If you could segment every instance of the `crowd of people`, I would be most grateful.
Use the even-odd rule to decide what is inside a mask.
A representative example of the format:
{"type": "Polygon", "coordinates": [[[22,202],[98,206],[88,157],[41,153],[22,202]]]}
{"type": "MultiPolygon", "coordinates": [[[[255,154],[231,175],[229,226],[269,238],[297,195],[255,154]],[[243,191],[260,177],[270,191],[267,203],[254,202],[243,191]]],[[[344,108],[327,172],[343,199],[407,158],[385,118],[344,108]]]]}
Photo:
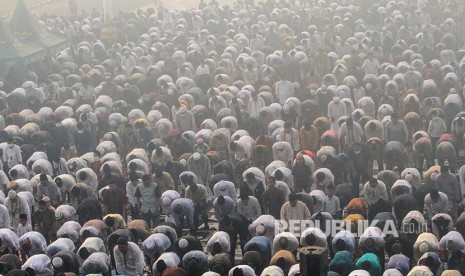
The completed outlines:
{"type": "Polygon", "coordinates": [[[465,127],[465,93],[464,2],[455,0],[355,1],[348,0],[236,2],[229,7],[201,0],[198,10],[149,9],[132,13],[120,12],[113,20],[116,42],[100,36],[107,26],[98,10],[77,12],[77,1],[70,1],[71,17],[42,15],[36,19],[51,32],[67,36],[70,47],[39,63],[30,64],[26,75],[11,67],[0,84],[0,275],[203,275],[253,276],[304,275],[465,275],[465,168],[463,158],[465,127]],[[312,226],[292,232],[295,222],[312,222],[312,226]],[[342,229],[335,229],[333,222],[341,223],[342,229]],[[386,225],[394,226],[388,234],[386,225]]]}

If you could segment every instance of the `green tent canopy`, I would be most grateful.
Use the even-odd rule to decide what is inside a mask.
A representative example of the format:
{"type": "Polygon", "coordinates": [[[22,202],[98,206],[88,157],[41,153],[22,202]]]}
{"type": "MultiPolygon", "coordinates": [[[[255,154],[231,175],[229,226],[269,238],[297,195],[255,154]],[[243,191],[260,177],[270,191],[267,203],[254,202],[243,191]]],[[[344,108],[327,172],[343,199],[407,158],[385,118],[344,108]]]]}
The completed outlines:
{"type": "Polygon", "coordinates": [[[46,49],[37,44],[33,43],[24,43],[20,41],[12,34],[4,20],[0,18],[0,67],[16,67],[25,68],[29,64],[42,59],[47,55],[46,49]]]}
{"type": "Polygon", "coordinates": [[[31,42],[36,43],[48,49],[50,55],[55,55],[56,52],[62,50],[68,46],[68,41],[64,38],[58,36],[51,33],[36,20],[30,11],[27,7],[24,0],[17,0],[17,4],[15,9],[9,22],[10,29],[16,38],[23,42],[27,43],[31,42]]]}

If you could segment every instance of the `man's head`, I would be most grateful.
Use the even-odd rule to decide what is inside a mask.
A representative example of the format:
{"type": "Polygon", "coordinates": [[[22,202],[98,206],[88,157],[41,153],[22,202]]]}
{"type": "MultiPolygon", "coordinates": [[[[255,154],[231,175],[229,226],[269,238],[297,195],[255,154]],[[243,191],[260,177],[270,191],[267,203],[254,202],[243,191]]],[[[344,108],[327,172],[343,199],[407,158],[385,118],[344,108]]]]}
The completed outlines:
{"type": "Polygon", "coordinates": [[[249,200],[249,195],[248,191],[243,191],[241,190],[240,194],[240,198],[242,202],[246,205],[248,204],[249,200]]]}
{"type": "Polygon", "coordinates": [[[449,167],[446,165],[442,165],[440,169],[441,170],[441,174],[448,174],[449,172],[449,167]]]}
{"type": "Polygon", "coordinates": [[[127,252],[128,248],[128,240],[124,237],[120,237],[117,241],[118,250],[124,254],[127,252]]]}
{"type": "Polygon", "coordinates": [[[198,188],[197,184],[192,181],[187,182],[189,183],[189,186],[192,191],[196,191],[198,188]]]}
{"type": "Polygon", "coordinates": [[[77,186],[73,186],[71,190],[71,194],[75,197],[79,197],[80,193],[80,188],[77,186]]]}
{"type": "Polygon", "coordinates": [[[18,171],[16,169],[12,169],[11,171],[10,169],[10,176],[13,178],[17,178],[18,174],[18,171]]]}
{"type": "Polygon", "coordinates": [[[181,183],[187,185],[189,184],[190,177],[191,176],[187,174],[183,174],[180,178],[181,183]]]}
{"type": "Polygon", "coordinates": [[[434,189],[432,191],[431,189],[430,196],[432,201],[436,203],[437,202],[438,202],[440,195],[439,197],[439,193],[438,190],[434,189]]]}
{"type": "Polygon", "coordinates": [[[234,152],[237,150],[237,145],[235,141],[232,141],[229,146],[230,150],[234,152]]]}
{"type": "Polygon", "coordinates": [[[109,164],[104,164],[102,169],[105,176],[106,174],[107,176],[111,174],[111,166],[110,168],[109,164]]]}
{"type": "Polygon", "coordinates": [[[40,200],[39,203],[39,212],[45,212],[46,208],[46,202],[44,200],[40,200]]]}
{"type": "Polygon", "coordinates": [[[289,201],[291,206],[294,207],[297,205],[298,198],[297,194],[293,193],[292,192],[289,196],[289,201]]]}
{"type": "Polygon", "coordinates": [[[292,123],[288,121],[284,123],[284,130],[286,133],[290,133],[292,129],[292,123]]]}
{"type": "Polygon", "coordinates": [[[281,170],[280,171],[279,169],[275,171],[274,176],[276,179],[276,180],[281,181],[283,179],[284,175],[281,170]]]}
{"type": "Polygon", "coordinates": [[[14,140],[11,136],[10,139],[9,137],[7,141],[8,147],[12,148],[14,145],[14,140]]]}
{"type": "Polygon", "coordinates": [[[27,214],[22,213],[22,214],[19,215],[20,222],[23,226],[24,225],[27,223],[27,214]]]}
{"type": "Polygon", "coordinates": [[[177,206],[176,204],[172,210],[174,214],[178,215],[182,215],[183,211],[183,209],[182,205],[178,204],[177,206]]]}
{"type": "Polygon", "coordinates": [[[325,173],[320,171],[320,173],[319,171],[316,175],[316,178],[318,182],[322,182],[324,181],[326,177],[325,173]]]}
{"type": "Polygon", "coordinates": [[[151,182],[150,175],[148,174],[146,174],[142,176],[142,182],[144,186],[149,186],[151,182]]]}
{"type": "Polygon", "coordinates": [[[255,179],[255,174],[254,174],[251,172],[250,172],[246,174],[246,181],[249,183],[253,182],[255,179]]]}
{"type": "Polygon", "coordinates": [[[138,177],[136,172],[130,172],[129,174],[129,178],[130,182],[135,183],[138,181],[138,177]]]}
{"type": "Polygon", "coordinates": [[[223,195],[220,195],[217,199],[217,201],[218,205],[223,206],[225,203],[225,199],[223,195]]]}
{"type": "Polygon", "coordinates": [[[58,155],[56,155],[53,157],[53,161],[56,163],[58,163],[61,159],[62,158],[58,155]]]}
{"type": "Polygon", "coordinates": [[[397,113],[395,112],[391,114],[391,120],[393,123],[397,123],[399,119],[399,117],[397,113]]]}
{"type": "Polygon", "coordinates": [[[48,179],[46,174],[41,174],[39,179],[42,185],[47,185],[48,183],[48,179]]]}
{"type": "Polygon", "coordinates": [[[213,248],[212,255],[216,255],[217,254],[222,253],[222,247],[220,243],[219,242],[215,242],[213,245],[213,248]]]}
{"type": "Polygon", "coordinates": [[[311,129],[312,124],[311,120],[306,120],[304,124],[304,128],[307,132],[308,131],[311,129]]]}
{"type": "Polygon", "coordinates": [[[158,147],[155,149],[156,156],[160,158],[163,157],[163,152],[162,148],[158,147]]]}
{"type": "Polygon", "coordinates": [[[347,118],[345,122],[347,123],[345,124],[349,127],[352,127],[353,125],[353,119],[349,117],[350,118],[347,118]]]}
{"type": "Polygon", "coordinates": [[[276,179],[273,177],[269,177],[267,180],[267,184],[268,188],[275,188],[276,183],[276,179]]]}
{"type": "Polygon", "coordinates": [[[373,188],[377,187],[378,183],[377,179],[376,178],[372,178],[369,180],[369,184],[371,188],[373,188]]]}
{"type": "Polygon", "coordinates": [[[114,227],[115,223],[115,219],[113,217],[109,216],[107,216],[104,221],[107,226],[110,227],[114,227]]]}
{"type": "Polygon", "coordinates": [[[17,197],[17,193],[13,190],[10,190],[8,193],[8,197],[10,201],[16,201],[17,197]]]}
{"type": "Polygon", "coordinates": [[[163,175],[163,170],[160,168],[158,168],[155,170],[155,174],[156,178],[161,178],[163,175]]]}
{"type": "Polygon", "coordinates": [[[373,52],[368,52],[367,57],[369,60],[373,60],[374,56],[373,52]]]}
{"type": "Polygon", "coordinates": [[[334,185],[332,184],[328,184],[327,186],[326,184],[325,191],[325,192],[328,197],[332,197],[334,195],[335,189],[334,185]]]}
{"type": "Polygon", "coordinates": [[[296,164],[302,165],[300,164],[303,164],[305,162],[304,157],[302,153],[298,153],[296,156],[296,164]]]}
{"type": "Polygon", "coordinates": [[[76,126],[78,134],[79,133],[83,133],[84,127],[83,123],[81,122],[79,122],[76,126]]]}
{"type": "Polygon", "coordinates": [[[23,242],[21,246],[21,248],[25,253],[29,252],[32,246],[32,243],[30,239],[28,238],[26,238],[23,242]]]}

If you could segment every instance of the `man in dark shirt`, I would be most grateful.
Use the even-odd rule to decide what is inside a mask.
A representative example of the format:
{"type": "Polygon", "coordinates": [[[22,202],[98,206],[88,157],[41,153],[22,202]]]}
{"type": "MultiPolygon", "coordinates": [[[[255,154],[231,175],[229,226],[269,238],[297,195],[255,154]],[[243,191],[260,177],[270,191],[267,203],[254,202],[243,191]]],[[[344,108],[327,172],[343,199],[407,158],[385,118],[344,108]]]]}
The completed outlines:
{"type": "Polygon", "coordinates": [[[38,211],[34,213],[34,218],[35,226],[38,232],[42,234],[44,236],[47,243],[48,244],[50,243],[50,239],[53,234],[54,236],[56,218],[55,220],[55,213],[53,209],[49,208],[47,208],[46,203],[44,200],[40,200],[39,203],[39,207],[38,211]]]}
{"type": "Polygon", "coordinates": [[[237,241],[238,236],[239,237],[242,254],[244,254],[244,247],[249,238],[248,236],[249,234],[248,229],[249,223],[246,217],[240,214],[230,214],[225,216],[222,220],[219,221],[219,231],[225,231],[229,235],[231,243],[231,247],[230,256],[231,260],[234,260],[237,241]]]}
{"type": "Polygon", "coordinates": [[[108,189],[103,190],[102,195],[102,202],[105,207],[108,214],[119,214],[125,218],[126,218],[126,210],[128,206],[128,201],[125,190],[111,183],[108,185],[108,189]]]}
{"type": "Polygon", "coordinates": [[[262,199],[264,191],[265,191],[264,184],[251,172],[246,175],[246,180],[241,186],[241,191],[246,191],[250,195],[254,196],[260,202],[258,203],[262,203],[262,199]]]}
{"type": "Polygon", "coordinates": [[[65,144],[69,144],[68,137],[68,133],[67,129],[63,127],[61,123],[61,119],[57,119],[54,126],[51,129],[51,134],[53,142],[56,147],[56,152],[57,154],[61,153],[62,148],[65,144]]]}
{"type": "Polygon", "coordinates": [[[302,191],[303,190],[307,193],[311,192],[310,191],[311,186],[312,182],[312,172],[310,167],[306,165],[304,159],[303,155],[300,153],[296,155],[296,164],[293,166],[292,171],[294,183],[294,192],[298,193],[302,191]]]}
{"type": "Polygon", "coordinates": [[[271,215],[276,219],[280,219],[280,211],[282,206],[285,202],[284,192],[276,188],[276,180],[273,176],[267,179],[268,189],[263,193],[262,204],[262,214],[267,214],[271,215]]]}
{"type": "Polygon", "coordinates": [[[115,184],[116,186],[125,190],[126,185],[125,180],[122,176],[114,174],[111,172],[111,168],[108,164],[104,164],[102,169],[103,173],[101,180],[98,187],[100,189],[110,184],[115,184]]]}
{"type": "Polygon", "coordinates": [[[91,134],[88,130],[84,129],[84,126],[80,121],[77,125],[77,130],[74,135],[74,142],[78,156],[82,155],[85,153],[89,152],[91,149],[91,142],[92,142],[91,138],[91,134]]]}

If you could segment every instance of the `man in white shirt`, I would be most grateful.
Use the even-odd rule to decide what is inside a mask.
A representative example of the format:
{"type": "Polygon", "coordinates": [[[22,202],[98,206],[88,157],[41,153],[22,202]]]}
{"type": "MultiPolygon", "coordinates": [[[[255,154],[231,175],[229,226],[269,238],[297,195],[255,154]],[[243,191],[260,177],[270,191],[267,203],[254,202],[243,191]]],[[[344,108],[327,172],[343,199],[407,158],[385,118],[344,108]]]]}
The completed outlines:
{"type": "Polygon", "coordinates": [[[219,232],[215,232],[207,242],[206,249],[207,253],[208,252],[214,256],[217,254],[222,253],[229,253],[231,249],[230,239],[229,234],[223,231],[217,231],[219,232]]]}
{"type": "Polygon", "coordinates": [[[234,159],[240,161],[238,160],[246,159],[251,157],[250,148],[250,146],[240,139],[236,141],[232,141],[229,146],[230,152],[233,153],[234,153],[234,159]]]}
{"type": "Polygon", "coordinates": [[[45,254],[47,246],[46,240],[42,234],[38,232],[33,231],[28,233],[27,233],[20,237],[19,240],[19,245],[21,248],[21,254],[22,258],[26,259],[26,256],[31,256],[39,254],[45,254]]]}
{"type": "Polygon", "coordinates": [[[236,206],[237,200],[237,195],[235,186],[232,182],[224,180],[221,180],[213,186],[213,194],[215,198],[221,196],[219,195],[225,196],[229,196],[233,201],[236,206]]]}
{"type": "Polygon", "coordinates": [[[441,135],[447,131],[447,128],[445,122],[442,118],[439,117],[439,115],[438,111],[433,111],[432,114],[432,118],[429,123],[428,129],[428,133],[430,137],[432,145],[433,156],[435,156],[436,152],[437,143],[441,136],[441,135]]]}
{"type": "Polygon", "coordinates": [[[331,125],[331,130],[337,132],[339,128],[338,122],[339,118],[345,115],[346,111],[346,107],[345,103],[341,103],[340,98],[338,97],[334,97],[332,101],[328,104],[327,111],[328,117],[330,121],[331,125]]]}
{"type": "Polygon", "coordinates": [[[274,160],[280,160],[284,162],[290,169],[292,166],[293,159],[294,153],[292,147],[289,143],[285,141],[280,141],[282,142],[277,142],[273,144],[272,148],[273,156],[274,160]]]}
{"type": "Polygon", "coordinates": [[[84,272],[85,276],[86,275],[93,273],[104,275],[106,275],[110,274],[110,259],[108,255],[106,253],[102,252],[93,252],[82,264],[82,268],[84,272]]]}
{"type": "Polygon", "coordinates": [[[125,68],[127,73],[129,73],[132,68],[137,65],[136,59],[131,55],[129,51],[125,51],[123,57],[121,57],[121,67],[125,68]]]}
{"type": "Polygon", "coordinates": [[[205,75],[203,74],[210,75],[210,71],[209,67],[205,62],[203,59],[198,67],[197,66],[196,72],[196,76],[205,75]]]}
{"type": "Polygon", "coordinates": [[[22,160],[22,158],[21,151],[19,146],[15,144],[13,138],[10,138],[7,143],[7,145],[3,150],[3,157],[2,159],[5,164],[4,165],[4,170],[5,172],[9,171],[9,169],[18,164],[21,164],[22,160]]]}
{"type": "Polygon", "coordinates": [[[249,64],[246,65],[247,68],[246,69],[244,72],[244,82],[248,85],[253,85],[259,80],[259,76],[258,71],[257,69],[253,67],[253,65],[249,63],[249,64]]]}
{"type": "Polygon", "coordinates": [[[22,214],[26,214],[28,222],[30,223],[31,221],[30,212],[30,208],[28,204],[26,199],[22,197],[17,195],[16,191],[12,190],[8,191],[8,196],[5,200],[4,205],[8,210],[8,214],[11,222],[11,227],[16,227],[19,225],[20,221],[20,215],[22,214]]]}
{"type": "Polygon", "coordinates": [[[233,200],[228,196],[223,196],[221,195],[213,201],[213,207],[215,216],[218,221],[222,220],[225,216],[235,213],[235,204],[233,200]]]}
{"type": "Polygon", "coordinates": [[[280,216],[281,220],[285,220],[288,222],[292,220],[300,220],[298,221],[309,219],[311,215],[310,212],[305,204],[300,201],[297,200],[297,195],[293,193],[292,192],[289,196],[289,201],[284,204],[281,209],[280,216]]]}
{"type": "Polygon", "coordinates": [[[364,134],[363,130],[359,124],[355,122],[354,123],[352,118],[347,118],[346,122],[343,123],[340,128],[339,131],[338,135],[342,145],[346,148],[350,147],[355,144],[359,144],[362,143],[363,135],[364,134]]]}
{"type": "Polygon", "coordinates": [[[239,200],[237,203],[237,213],[243,215],[251,222],[258,218],[261,214],[261,210],[260,205],[256,197],[251,196],[246,192],[242,192],[239,200]]]}
{"type": "MultiPolygon", "coordinates": [[[[0,228],[10,228],[10,226],[13,230],[18,225],[10,225],[10,218],[8,210],[4,205],[0,205],[0,228]]],[[[19,218],[19,213],[18,216],[19,218]]]]}
{"type": "Polygon", "coordinates": [[[430,193],[425,196],[424,203],[424,207],[426,211],[427,215],[429,219],[432,219],[434,215],[442,213],[448,213],[448,209],[449,205],[448,200],[448,196],[444,193],[440,192],[437,190],[433,189],[430,193]]]}
{"type": "Polygon", "coordinates": [[[96,97],[95,92],[93,86],[89,84],[89,77],[86,77],[86,76],[82,78],[81,83],[82,81],[82,85],[79,89],[78,94],[80,100],[85,103],[90,103],[94,102],[96,97]]]}
{"type": "Polygon", "coordinates": [[[161,254],[165,252],[171,247],[171,243],[169,237],[164,234],[160,233],[156,233],[151,235],[144,240],[142,244],[142,250],[147,257],[150,261],[150,264],[154,262],[159,258],[161,254]]]}
{"type": "Polygon", "coordinates": [[[262,97],[258,97],[258,96],[257,92],[252,92],[251,94],[251,98],[249,99],[247,113],[248,113],[250,118],[257,118],[259,110],[263,108],[266,105],[265,102],[262,97]]]}
{"type": "Polygon", "coordinates": [[[134,195],[136,199],[138,211],[140,212],[143,218],[147,223],[150,228],[152,221],[154,227],[158,225],[159,221],[159,210],[161,193],[156,183],[152,182],[150,175],[147,174],[142,177],[142,183],[138,184],[134,195]]]}
{"type": "Polygon", "coordinates": [[[184,106],[181,106],[178,112],[176,112],[175,117],[175,123],[176,127],[180,129],[182,133],[189,130],[196,131],[196,124],[194,114],[184,106]]]}
{"type": "Polygon", "coordinates": [[[279,141],[284,141],[288,142],[291,146],[294,152],[296,152],[300,151],[300,144],[299,135],[298,131],[294,128],[292,128],[292,123],[290,122],[285,122],[284,124],[284,128],[282,129],[277,137],[278,142],[279,141]]]}
{"type": "Polygon", "coordinates": [[[364,197],[367,201],[369,206],[375,203],[381,198],[385,199],[383,200],[388,200],[388,196],[387,191],[385,185],[382,181],[380,181],[375,178],[371,178],[364,186],[363,191],[364,197]]]}
{"type": "Polygon", "coordinates": [[[138,177],[136,173],[130,173],[129,176],[129,180],[130,180],[126,185],[126,196],[128,200],[129,206],[130,204],[131,213],[131,217],[134,219],[138,217],[137,203],[135,195],[136,190],[138,186],[138,185],[142,183],[140,179],[138,177]]]}
{"type": "Polygon", "coordinates": [[[294,93],[294,88],[292,83],[286,79],[286,78],[285,74],[283,74],[280,81],[278,81],[275,85],[275,94],[280,104],[283,105],[288,98],[293,97],[294,93]]]}
{"type": "Polygon", "coordinates": [[[117,273],[121,275],[135,276],[142,275],[145,265],[145,261],[143,252],[138,245],[132,242],[128,242],[126,238],[122,237],[117,240],[117,245],[113,251],[115,260],[116,268],[117,273]]]}
{"type": "Polygon", "coordinates": [[[330,184],[326,186],[325,191],[325,195],[321,210],[321,211],[326,212],[330,214],[335,218],[339,218],[340,216],[341,207],[340,205],[340,201],[338,197],[334,195],[335,189],[334,184],[330,184]]]}
{"type": "Polygon", "coordinates": [[[362,69],[364,70],[365,74],[366,75],[371,74],[377,76],[378,76],[379,72],[380,64],[378,60],[374,58],[374,54],[371,52],[369,52],[367,56],[367,59],[365,59],[362,65],[362,69]]]}

